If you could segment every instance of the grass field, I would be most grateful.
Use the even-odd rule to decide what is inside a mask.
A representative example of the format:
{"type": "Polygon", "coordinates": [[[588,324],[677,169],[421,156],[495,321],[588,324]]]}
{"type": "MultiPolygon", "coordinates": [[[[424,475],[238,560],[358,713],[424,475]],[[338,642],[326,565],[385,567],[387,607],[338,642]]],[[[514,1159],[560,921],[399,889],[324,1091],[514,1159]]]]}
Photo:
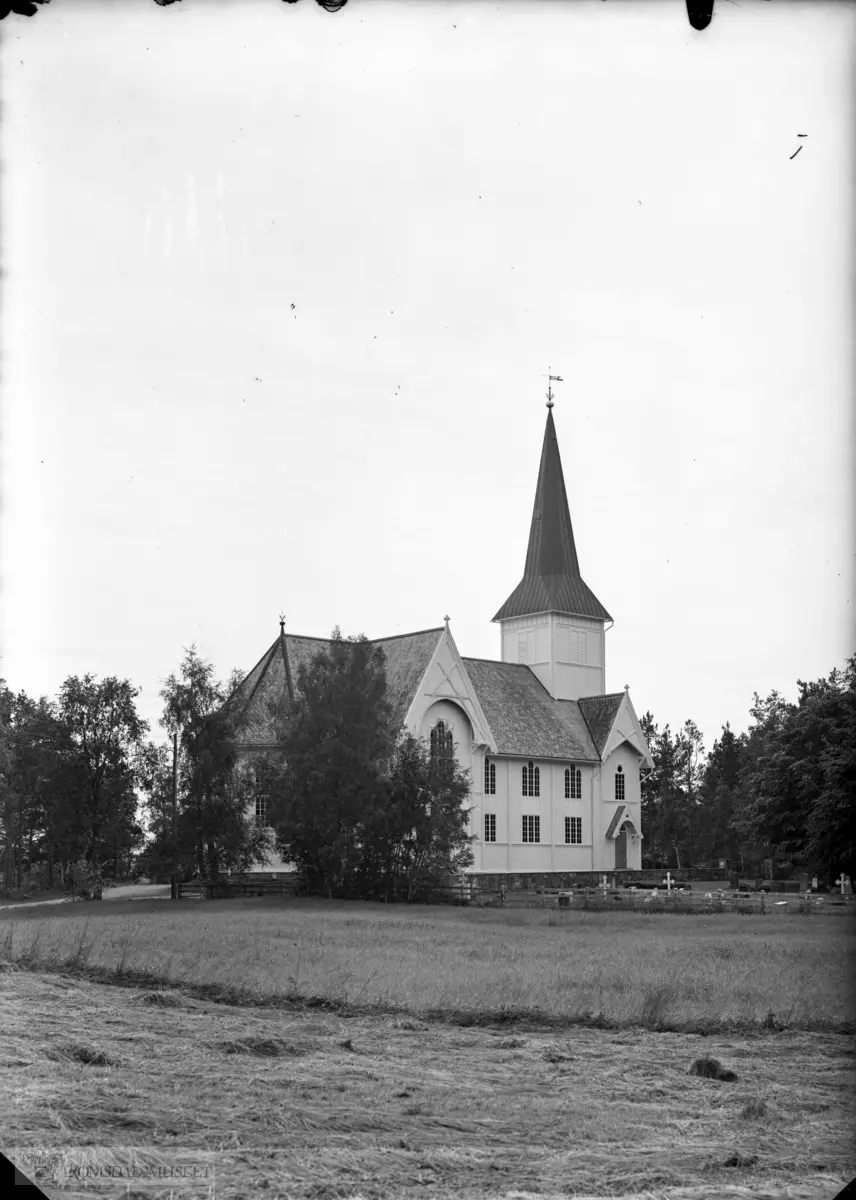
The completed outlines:
{"type": "Polygon", "coordinates": [[[421,1017],[455,1013],[459,1019],[524,1015],[564,1023],[595,1020],[604,1025],[704,1032],[725,1028],[780,1027],[809,1030],[844,1030],[854,1023],[853,971],[856,929],[851,919],[721,915],[687,917],[527,910],[509,911],[369,905],[316,901],[249,900],[142,904],[97,904],[24,911],[8,910],[0,924],[0,951],[7,960],[111,974],[118,972],[137,981],[205,989],[229,999],[268,1003],[317,997],[337,1004],[406,1011],[421,1017]]]}
{"type": "MultiPolygon", "coordinates": [[[[166,1163],[179,1152],[213,1151],[217,1197],[281,1196],[297,1200],[532,1197],[636,1196],[659,1200],[833,1197],[856,1171],[854,1088],[851,987],[854,934],[849,920],[712,916],[688,919],[639,915],[445,909],[250,900],[192,904],[97,904],[15,913],[0,923],[0,1028],[6,1145],[41,1148],[98,1145],[121,1163],[135,1155],[166,1163]],[[738,1074],[729,1084],[688,1074],[691,1062],[707,1052],[738,1074]]],[[[93,1195],[71,1185],[62,1195],[93,1195]]]]}

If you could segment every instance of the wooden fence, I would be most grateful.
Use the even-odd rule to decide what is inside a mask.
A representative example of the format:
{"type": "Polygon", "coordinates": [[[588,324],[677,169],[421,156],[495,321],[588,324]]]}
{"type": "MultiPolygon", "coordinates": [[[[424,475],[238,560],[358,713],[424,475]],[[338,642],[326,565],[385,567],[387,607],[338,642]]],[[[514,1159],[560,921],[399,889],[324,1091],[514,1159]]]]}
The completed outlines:
{"type": "MultiPolygon", "coordinates": [[[[485,889],[466,883],[421,889],[414,901],[421,904],[455,904],[476,907],[529,908],[595,911],[623,911],[693,913],[729,912],[774,914],[835,915],[854,912],[854,896],[841,894],[744,892],[725,890],[704,891],[677,888],[672,890],[588,888],[569,891],[537,891],[518,889],[485,889]]],[[[297,888],[294,879],[269,880],[228,879],[223,881],[198,881],[178,884],[178,899],[222,899],[242,897],[295,896],[297,888]]],[[[342,894],[339,899],[354,898],[342,894]]]]}

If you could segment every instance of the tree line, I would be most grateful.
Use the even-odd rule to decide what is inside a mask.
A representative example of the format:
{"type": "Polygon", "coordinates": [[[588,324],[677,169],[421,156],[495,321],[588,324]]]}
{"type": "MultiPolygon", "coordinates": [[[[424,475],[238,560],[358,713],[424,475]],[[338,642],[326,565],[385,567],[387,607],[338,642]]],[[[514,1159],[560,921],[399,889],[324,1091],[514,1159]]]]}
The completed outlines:
{"type": "Polygon", "coordinates": [[[135,705],[140,692],[126,679],[70,676],[55,697],[35,700],[0,683],[0,831],[4,891],[73,886],[89,897],[100,897],[105,880],[116,882],[137,876],[215,879],[249,870],[273,850],[295,865],[307,892],[411,899],[418,887],[453,876],[471,862],[468,810],[469,780],[447,747],[433,753],[414,737],[399,738],[388,697],[384,653],[362,637],[346,638],[335,628],[330,644],[298,671],[298,702],[288,711],[280,704],[271,713],[277,745],[273,752],[243,754],[236,740],[236,714],[225,702],[243,676],[236,670],[224,685],[193,646],[163,684],[161,725],[172,741],[156,744],[135,705]]]}
{"type": "Polygon", "coordinates": [[[737,735],[726,722],[709,753],[705,753],[702,736],[692,719],[674,734],[667,725],[660,729],[649,712],[641,720],[655,765],[642,784],[643,855],[654,866],[715,865],[719,859],[745,871],[767,860],[774,869],[798,868],[832,877],[840,870],[854,876],[854,809],[856,805],[856,657],[852,656],[844,667],[815,682],[798,681],[796,702],[789,702],[776,690],[763,699],[754,693],[749,730],[737,735]]]}
{"type": "MultiPolygon", "coordinates": [[[[328,645],[299,670],[296,704],[270,711],[277,747],[271,752],[242,754],[227,699],[242,677],[237,670],[223,683],[193,646],[161,687],[161,724],[171,741],[158,744],[137,709],[138,690],[127,679],[69,676],[54,699],[14,693],[0,680],[0,851],[3,890],[72,885],[97,897],[105,879],[121,881],[143,873],[153,878],[215,878],[248,870],[273,849],[296,867],[306,891],[407,900],[428,883],[444,881],[472,862],[468,779],[446,747],[400,736],[389,700],[383,652],[362,637],[344,638],[336,628],[328,645]]],[[[817,872],[854,874],[853,806],[856,793],[856,655],[840,670],[812,683],[798,682],[798,698],[793,704],[774,691],[765,700],[755,694],[749,730],[738,735],[726,724],[708,753],[692,719],[674,733],[647,713],[641,721],[655,762],[642,784],[643,865],[684,867],[725,861],[746,871],[764,859],[817,872]]]]}

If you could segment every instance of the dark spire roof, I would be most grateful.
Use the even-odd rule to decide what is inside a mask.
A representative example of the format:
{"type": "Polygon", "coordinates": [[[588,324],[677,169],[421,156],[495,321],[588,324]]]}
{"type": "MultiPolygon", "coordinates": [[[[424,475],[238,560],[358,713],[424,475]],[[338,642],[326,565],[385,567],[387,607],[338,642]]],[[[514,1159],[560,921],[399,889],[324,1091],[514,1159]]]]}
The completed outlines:
{"type": "Polygon", "coordinates": [[[552,410],[549,406],[523,579],[494,617],[494,621],[548,611],[555,611],[605,620],[612,619],[582,579],[580,573],[552,410]]]}

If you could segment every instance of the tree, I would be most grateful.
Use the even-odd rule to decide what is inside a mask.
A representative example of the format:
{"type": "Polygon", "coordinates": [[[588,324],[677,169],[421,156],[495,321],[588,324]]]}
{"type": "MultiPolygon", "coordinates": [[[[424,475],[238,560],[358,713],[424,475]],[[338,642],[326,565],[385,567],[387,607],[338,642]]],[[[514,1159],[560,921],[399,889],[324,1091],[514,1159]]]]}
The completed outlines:
{"type": "Polygon", "coordinates": [[[674,856],[676,867],[681,868],[681,849],[687,852],[690,827],[684,783],[687,775],[687,760],[689,751],[686,743],[673,738],[669,725],[660,732],[650,712],[642,718],[641,724],[650,748],[654,766],[642,782],[642,812],[643,834],[648,843],[646,856],[668,864],[669,858],[674,856]]]}
{"type": "Polygon", "coordinates": [[[168,875],[177,869],[172,817],[173,795],[172,781],[173,775],[170,748],[165,744],[158,744],[149,741],[142,746],[138,758],[138,784],[142,797],[142,805],[147,817],[149,838],[137,862],[137,867],[147,875],[160,878],[168,875]]]}
{"type": "Polygon", "coordinates": [[[17,796],[12,778],[14,761],[12,723],[13,697],[4,680],[0,680],[0,816],[2,816],[2,828],[4,848],[4,890],[8,892],[13,886],[15,837],[17,829],[16,810],[17,796]]]}
{"type": "Polygon", "coordinates": [[[767,853],[809,867],[834,873],[845,863],[853,863],[854,780],[856,776],[856,752],[853,745],[856,728],[856,656],[850,659],[844,671],[833,670],[828,678],[808,683],[798,680],[798,703],[788,703],[775,691],[763,701],[757,694],[751,711],[754,721],[746,740],[746,761],[740,775],[744,796],[735,824],[742,834],[762,845],[767,853]]]}
{"type": "Polygon", "coordinates": [[[136,711],[135,701],[139,691],[126,680],[108,677],[99,682],[90,674],[81,677],[71,676],[61,686],[55,713],[55,750],[64,797],[81,837],[83,853],[93,875],[93,898],[100,898],[102,865],[105,849],[114,850],[120,828],[132,840],[136,806],[134,757],[148,726],[136,711]]]}
{"type": "Polygon", "coordinates": [[[270,780],[271,808],[278,848],[285,860],[295,863],[307,889],[331,896],[336,889],[353,888],[360,848],[360,830],[365,814],[373,810],[384,788],[384,768],[393,753],[395,740],[386,688],[385,657],[381,648],[375,647],[362,636],[344,639],[336,627],[328,646],[299,668],[297,699],[281,730],[282,765],[270,780]]]}
{"type": "Polygon", "coordinates": [[[397,747],[373,806],[364,816],[360,829],[361,854],[358,875],[358,888],[364,894],[383,896],[387,900],[405,899],[411,902],[425,884],[439,884],[458,874],[472,862],[468,799],[470,788],[468,773],[460,769],[453,754],[440,747],[432,755],[423,743],[407,734],[397,747]]]}
{"type": "Polygon", "coordinates": [[[701,805],[701,822],[700,835],[706,856],[731,860],[742,856],[742,846],[733,822],[739,804],[740,774],[743,761],[743,740],[734,734],[728,722],[722,728],[720,738],[715,741],[703,770],[700,789],[701,805]]]}
{"type": "MultiPolygon", "coordinates": [[[[266,834],[249,816],[252,783],[237,769],[238,755],[234,745],[231,714],[223,709],[225,692],[214,676],[213,666],[200,657],[194,645],[186,651],[177,676],[171,673],[160,692],[165,704],[161,724],[179,739],[177,837],[173,860],[177,870],[196,870],[201,878],[215,879],[224,874],[246,870],[265,856],[266,834]]],[[[162,806],[163,777],[155,761],[151,785],[162,806]]]]}

